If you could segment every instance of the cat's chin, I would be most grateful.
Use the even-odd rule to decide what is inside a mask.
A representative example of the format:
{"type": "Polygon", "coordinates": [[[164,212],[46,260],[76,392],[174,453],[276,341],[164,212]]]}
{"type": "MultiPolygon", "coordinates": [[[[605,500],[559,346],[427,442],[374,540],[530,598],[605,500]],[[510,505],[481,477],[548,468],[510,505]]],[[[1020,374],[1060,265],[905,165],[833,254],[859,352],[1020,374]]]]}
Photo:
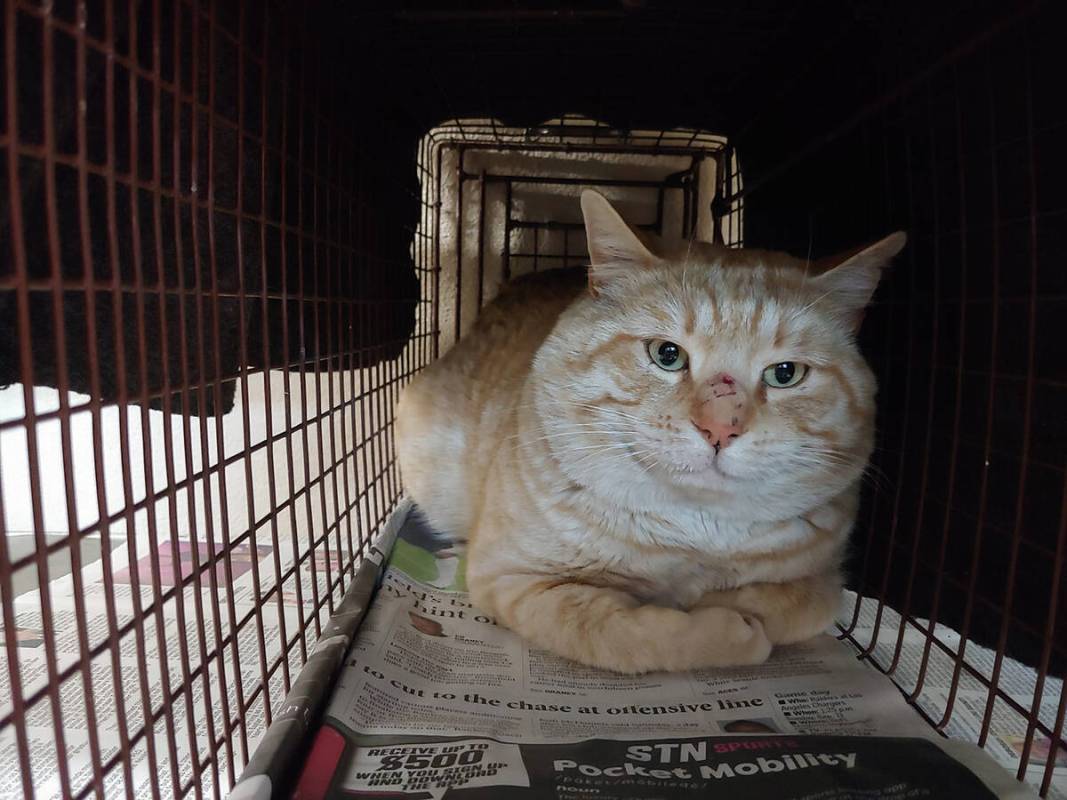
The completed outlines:
{"type": "Polygon", "coordinates": [[[719,459],[712,457],[700,459],[694,462],[669,462],[664,465],[672,477],[687,487],[714,488],[722,488],[727,485],[735,485],[738,478],[724,469],[719,459]]]}

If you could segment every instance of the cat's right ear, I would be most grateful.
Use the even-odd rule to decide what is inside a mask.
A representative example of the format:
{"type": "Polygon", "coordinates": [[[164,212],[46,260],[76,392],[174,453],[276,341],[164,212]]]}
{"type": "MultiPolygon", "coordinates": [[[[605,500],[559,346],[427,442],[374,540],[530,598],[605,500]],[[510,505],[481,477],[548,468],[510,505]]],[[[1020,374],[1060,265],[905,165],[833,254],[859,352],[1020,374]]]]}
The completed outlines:
{"type": "Polygon", "coordinates": [[[863,318],[865,309],[875,292],[883,271],[906,244],[907,236],[904,232],[898,231],[872,244],[841,254],[820,260],[815,264],[818,275],[812,283],[820,288],[832,299],[840,317],[853,331],[858,330],[863,318]]]}
{"type": "Polygon", "coordinates": [[[589,289],[595,296],[615,277],[632,271],[646,269],[660,262],[659,258],[651,253],[605,197],[594,190],[584,190],[580,196],[590,258],[589,289]]]}

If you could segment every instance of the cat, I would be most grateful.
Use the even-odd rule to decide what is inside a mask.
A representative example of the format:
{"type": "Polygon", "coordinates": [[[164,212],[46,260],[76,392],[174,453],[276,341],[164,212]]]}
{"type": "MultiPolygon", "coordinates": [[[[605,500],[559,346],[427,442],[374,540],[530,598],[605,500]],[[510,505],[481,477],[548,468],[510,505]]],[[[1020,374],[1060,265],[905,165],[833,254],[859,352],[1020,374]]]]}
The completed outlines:
{"type": "Polygon", "coordinates": [[[907,241],[901,231],[848,254],[810,264],[785,254],[688,242],[655,248],[636,234],[601,195],[589,189],[580,196],[590,255],[590,269],[549,271],[519,278],[485,309],[470,333],[404,388],[395,425],[404,484],[435,527],[468,539],[468,581],[472,602],[535,645],[587,665],[630,674],[761,663],[775,646],[811,638],[832,624],[841,598],[841,557],[856,516],[859,487],[873,445],[876,380],[854,342],[856,331],[883,270],[907,241]]]}

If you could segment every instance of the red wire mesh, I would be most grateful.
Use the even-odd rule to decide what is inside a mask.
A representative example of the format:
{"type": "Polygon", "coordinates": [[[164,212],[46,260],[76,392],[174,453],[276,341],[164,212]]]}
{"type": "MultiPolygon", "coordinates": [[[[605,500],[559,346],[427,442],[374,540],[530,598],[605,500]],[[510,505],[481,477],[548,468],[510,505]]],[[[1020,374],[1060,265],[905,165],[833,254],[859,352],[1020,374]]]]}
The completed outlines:
{"type": "Polygon", "coordinates": [[[935,63],[872,101],[829,135],[816,138],[748,184],[746,220],[793,218],[778,234],[794,251],[877,238],[898,227],[909,231],[909,246],[890,273],[864,328],[864,346],[879,375],[879,444],[868,479],[850,567],[857,598],[842,625],[842,635],[858,648],[860,657],[895,680],[909,702],[940,732],[1017,752],[1017,771],[1047,794],[1055,765],[1065,751],[1063,682],[1067,659],[1064,568],[1067,557],[1067,490],[1064,363],[1063,216],[1067,209],[1063,165],[1065,117],[1056,78],[1063,64],[1062,49],[1048,32],[1055,26],[1051,9],[1013,8],[1001,22],[966,40],[935,63]],[[1021,680],[1014,661],[1033,667],[1034,673],[1021,680]],[[812,213],[796,213],[798,201],[812,213]]]}
{"type": "MultiPolygon", "coordinates": [[[[409,328],[420,296],[408,247],[413,223],[394,246],[371,202],[392,195],[418,206],[409,186],[363,156],[379,132],[353,129],[306,10],[272,3],[227,5],[195,0],[41,4],[8,0],[3,4],[0,136],[3,258],[0,270],[1,383],[13,382],[0,432],[7,439],[0,491],[0,592],[5,634],[0,733],[17,753],[21,775],[6,776],[5,793],[33,796],[33,784],[51,777],[61,796],[220,796],[237,776],[351,577],[356,562],[400,495],[390,423],[402,382],[433,356],[432,315],[419,311],[415,334],[409,328]],[[56,516],[47,499],[53,486],[61,486],[65,513],[56,516]],[[91,584],[84,559],[90,543],[100,561],[91,584]],[[66,572],[71,592],[49,586],[66,572]],[[27,516],[29,529],[10,530],[9,523],[27,516]],[[34,628],[41,638],[31,649],[23,637],[34,628]],[[24,465],[9,458],[14,445],[26,454],[24,465]],[[21,536],[30,546],[11,550],[21,536]]],[[[427,275],[426,241],[412,253],[427,275]]]]}

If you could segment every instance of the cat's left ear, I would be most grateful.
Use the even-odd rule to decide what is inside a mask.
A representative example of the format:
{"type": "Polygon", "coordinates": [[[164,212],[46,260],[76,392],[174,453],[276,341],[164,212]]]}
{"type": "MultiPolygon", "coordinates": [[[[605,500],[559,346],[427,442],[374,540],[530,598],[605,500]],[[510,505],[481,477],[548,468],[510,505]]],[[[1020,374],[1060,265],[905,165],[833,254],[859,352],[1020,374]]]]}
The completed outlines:
{"type": "Polygon", "coordinates": [[[604,196],[593,190],[584,190],[580,196],[590,258],[589,285],[591,291],[595,296],[618,274],[644,269],[659,263],[660,259],[649,250],[604,196]]]}
{"type": "Polygon", "coordinates": [[[840,254],[819,260],[813,265],[817,277],[811,282],[834,300],[848,324],[855,330],[859,328],[864,312],[878,285],[883,271],[906,244],[907,237],[904,232],[898,231],[872,244],[840,254]]]}

